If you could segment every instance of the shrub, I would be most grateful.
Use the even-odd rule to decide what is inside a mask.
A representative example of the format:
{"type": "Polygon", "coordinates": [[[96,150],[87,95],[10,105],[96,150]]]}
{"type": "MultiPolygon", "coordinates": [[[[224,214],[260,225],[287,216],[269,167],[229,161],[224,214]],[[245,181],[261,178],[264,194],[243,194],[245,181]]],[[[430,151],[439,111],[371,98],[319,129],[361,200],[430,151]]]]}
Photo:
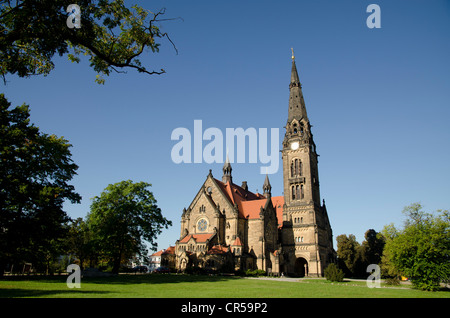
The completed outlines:
{"type": "Polygon", "coordinates": [[[344,277],[344,274],[342,270],[338,268],[338,267],[336,264],[332,263],[331,264],[330,263],[326,269],[325,268],[324,274],[327,280],[332,281],[338,282],[342,282],[344,277]]]}
{"type": "Polygon", "coordinates": [[[385,277],[385,282],[388,286],[389,285],[393,286],[400,285],[400,279],[399,281],[398,277],[387,277],[386,279],[385,277]]]}
{"type": "Polygon", "coordinates": [[[265,276],[266,274],[267,273],[263,270],[255,269],[257,270],[252,270],[248,269],[247,271],[246,269],[245,275],[248,276],[252,277],[259,276],[265,276]]]}

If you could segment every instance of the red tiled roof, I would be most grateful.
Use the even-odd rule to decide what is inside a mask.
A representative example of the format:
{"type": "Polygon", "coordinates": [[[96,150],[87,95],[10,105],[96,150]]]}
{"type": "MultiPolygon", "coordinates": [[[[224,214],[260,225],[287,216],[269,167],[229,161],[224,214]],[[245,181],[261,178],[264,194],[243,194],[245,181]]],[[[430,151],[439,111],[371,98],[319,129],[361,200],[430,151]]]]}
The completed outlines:
{"type": "Polygon", "coordinates": [[[156,252],[150,256],[161,256],[164,251],[165,250],[161,250],[157,252],[156,252]]]}
{"type": "Polygon", "coordinates": [[[191,234],[186,236],[179,242],[182,243],[187,243],[192,237],[197,243],[201,242],[205,242],[213,236],[215,234],[191,234]]]}
{"type": "Polygon", "coordinates": [[[238,236],[236,239],[231,245],[236,246],[243,246],[243,244],[238,236]]]}
{"type": "Polygon", "coordinates": [[[215,245],[208,250],[206,254],[212,255],[213,253],[214,255],[221,254],[226,254],[229,250],[229,248],[221,245],[215,245]]]}
{"type": "Polygon", "coordinates": [[[175,252],[175,246],[169,246],[169,248],[161,250],[157,252],[156,252],[150,256],[160,256],[164,254],[174,254],[175,252]]]}
{"type": "Polygon", "coordinates": [[[257,200],[258,199],[264,198],[265,197],[260,194],[255,194],[250,191],[246,190],[239,186],[233,183],[229,182],[225,184],[219,180],[215,179],[216,183],[218,184],[222,191],[227,197],[234,206],[235,203],[239,203],[238,204],[243,201],[257,200]]]}
{"type": "Polygon", "coordinates": [[[169,248],[168,248],[162,253],[163,255],[170,254],[175,254],[175,246],[169,246],[169,248]]]}
{"type": "MultiPolygon", "coordinates": [[[[242,218],[247,218],[252,219],[259,218],[260,208],[265,206],[267,200],[262,194],[256,193],[256,194],[244,189],[236,184],[230,182],[224,183],[219,180],[214,179],[222,191],[228,199],[233,205],[237,203],[239,211],[239,216],[242,218]]],[[[283,224],[282,223],[282,211],[284,203],[284,196],[271,197],[272,203],[275,208],[279,225],[283,224]]]]}
{"type": "MultiPolygon", "coordinates": [[[[267,200],[265,197],[264,199],[249,201],[242,202],[240,207],[245,218],[254,219],[259,218],[260,209],[265,206],[267,200]]],[[[281,225],[282,223],[282,217],[284,201],[284,196],[278,196],[276,197],[271,197],[272,205],[274,206],[276,213],[278,224],[281,225]]]]}

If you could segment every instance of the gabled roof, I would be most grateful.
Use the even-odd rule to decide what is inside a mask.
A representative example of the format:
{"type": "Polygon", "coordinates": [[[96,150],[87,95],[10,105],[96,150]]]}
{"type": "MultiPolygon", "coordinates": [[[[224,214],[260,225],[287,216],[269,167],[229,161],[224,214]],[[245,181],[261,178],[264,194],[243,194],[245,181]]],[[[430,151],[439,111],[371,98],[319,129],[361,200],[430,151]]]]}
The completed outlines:
{"type": "Polygon", "coordinates": [[[161,256],[162,254],[165,250],[161,250],[159,251],[154,253],[150,256],[161,256]]]}
{"type": "Polygon", "coordinates": [[[175,252],[175,246],[169,246],[169,248],[161,250],[157,252],[156,252],[150,256],[158,256],[170,254],[174,254],[175,252]]]}
{"type": "Polygon", "coordinates": [[[221,245],[215,245],[209,249],[206,253],[208,255],[212,255],[225,254],[229,252],[229,248],[221,245]]]}
{"type": "Polygon", "coordinates": [[[162,254],[162,255],[175,254],[175,246],[168,246],[170,247],[166,249],[162,254]]]}
{"type": "MultiPolygon", "coordinates": [[[[224,183],[216,179],[214,179],[217,184],[225,196],[230,202],[233,205],[237,204],[239,211],[239,217],[243,218],[247,218],[254,219],[259,217],[260,208],[265,206],[267,200],[265,196],[259,193],[254,193],[243,188],[231,182],[224,183]]],[[[281,195],[280,197],[272,197],[272,204],[276,198],[277,204],[282,199],[281,208],[284,203],[284,199],[281,195]]],[[[281,219],[282,214],[282,210],[279,218],[278,215],[278,209],[277,212],[277,218],[281,219]]]]}
{"type": "MultiPolygon", "coordinates": [[[[264,208],[267,202],[267,198],[257,200],[241,202],[242,212],[245,218],[252,219],[256,219],[260,217],[259,214],[261,210],[261,207],[264,208]]],[[[282,217],[284,201],[284,196],[278,196],[276,197],[271,197],[272,205],[274,206],[276,213],[278,225],[282,225],[282,217]]]]}
{"type": "Polygon", "coordinates": [[[243,246],[243,244],[239,237],[237,237],[233,243],[232,242],[231,246],[243,246]]]}
{"type": "Polygon", "coordinates": [[[187,235],[179,242],[182,243],[186,243],[192,238],[198,243],[202,243],[208,241],[206,240],[210,240],[211,237],[215,235],[214,233],[212,234],[208,233],[210,234],[193,234],[187,235]]]}
{"type": "Polygon", "coordinates": [[[242,201],[254,200],[258,199],[265,198],[263,195],[259,194],[260,193],[255,194],[231,182],[224,183],[214,178],[215,181],[219,187],[233,205],[242,201]]]}

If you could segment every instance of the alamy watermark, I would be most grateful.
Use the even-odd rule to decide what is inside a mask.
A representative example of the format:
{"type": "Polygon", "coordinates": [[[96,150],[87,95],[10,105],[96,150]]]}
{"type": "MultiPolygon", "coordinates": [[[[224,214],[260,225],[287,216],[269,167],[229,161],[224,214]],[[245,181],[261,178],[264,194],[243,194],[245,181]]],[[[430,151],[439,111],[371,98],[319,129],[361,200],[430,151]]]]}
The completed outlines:
{"type": "Polygon", "coordinates": [[[381,288],[381,273],[380,266],[376,264],[369,264],[365,272],[370,273],[366,281],[367,287],[372,288],[381,288]]]}
{"type": "Polygon", "coordinates": [[[66,21],[66,23],[67,27],[71,29],[76,28],[78,29],[81,28],[81,11],[80,7],[76,4],[71,4],[67,7],[66,12],[70,13],[66,21]]]}
{"type": "Polygon", "coordinates": [[[73,264],[69,264],[66,270],[70,274],[71,273],[67,278],[66,283],[68,288],[81,288],[81,270],[79,265],[73,264]]]}
{"type": "Polygon", "coordinates": [[[279,168],[279,128],[270,128],[270,143],[268,139],[268,128],[261,128],[257,129],[252,127],[246,129],[240,128],[225,128],[225,136],[219,128],[213,127],[208,128],[203,131],[203,124],[202,120],[194,120],[193,135],[189,129],[183,127],[179,127],[173,130],[171,136],[171,140],[179,141],[172,147],[171,154],[171,158],[173,162],[177,164],[184,163],[224,163],[224,158],[225,150],[231,163],[246,163],[246,156],[248,153],[248,163],[261,163],[260,174],[273,174],[277,172],[279,168]]]}
{"type": "Polygon", "coordinates": [[[372,13],[367,17],[366,22],[367,27],[371,29],[376,28],[381,28],[381,9],[379,5],[375,4],[369,4],[366,10],[367,13],[372,13]]]}

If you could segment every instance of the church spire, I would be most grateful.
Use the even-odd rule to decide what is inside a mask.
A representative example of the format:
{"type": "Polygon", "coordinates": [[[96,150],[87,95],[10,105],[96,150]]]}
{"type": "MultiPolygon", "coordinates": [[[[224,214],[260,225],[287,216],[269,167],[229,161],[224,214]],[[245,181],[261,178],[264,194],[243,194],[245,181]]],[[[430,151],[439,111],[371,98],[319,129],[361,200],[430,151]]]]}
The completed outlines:
{"type": "Polygon", "coordinates": [[[299,121],[304,118],[307,122],[308,121],[305,104],[303,97],[302,88],[299,78],[295,62],[295,58],[293,49],[291,47],[292,53],[292,61],[291,78],[289,87],[290,91],[289,104],[289,109],[288,122],[290,122],[294,119],[297,119],[299,121]]]}
{"type": "Polygon", "coordinates": [[[232,183],[232,174],[231,176],[232,168],[229,160],[228,153],[227,154],[226,160],[223,167],[223,173],[222,182],[226,184],[228,182],[232,183]]]}
{"type": "Polygon", "coordinates": [[[263,195],[267,198],[271,197],[271,188],[272,188],[269,181],[268,175],[266,173],[266,177],[263,186],[263,195]]]}

